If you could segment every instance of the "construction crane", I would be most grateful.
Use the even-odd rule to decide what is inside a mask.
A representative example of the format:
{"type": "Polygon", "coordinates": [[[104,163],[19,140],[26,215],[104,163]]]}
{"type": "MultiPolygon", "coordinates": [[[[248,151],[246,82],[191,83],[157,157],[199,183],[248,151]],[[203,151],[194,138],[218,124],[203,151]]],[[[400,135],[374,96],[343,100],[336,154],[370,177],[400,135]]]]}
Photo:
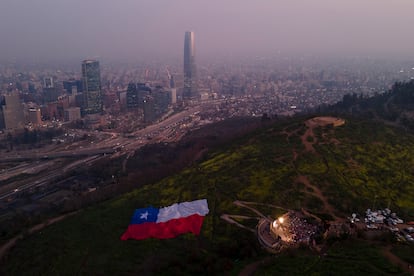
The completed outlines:
{"type": "Polygon", "coordinates": [[[168,68],[168,66],[166,66],[165,69],[168,77],[170,88],[175,88],[175,84],[174,79],[170,72],[168,68]]]}
{"type": "Polygon", "coordinates": [[[168,68],[168,66],[165,67],[165,68],[168,78],[168,80],[171,80],[171,76],[170,72],[168,68]]]}

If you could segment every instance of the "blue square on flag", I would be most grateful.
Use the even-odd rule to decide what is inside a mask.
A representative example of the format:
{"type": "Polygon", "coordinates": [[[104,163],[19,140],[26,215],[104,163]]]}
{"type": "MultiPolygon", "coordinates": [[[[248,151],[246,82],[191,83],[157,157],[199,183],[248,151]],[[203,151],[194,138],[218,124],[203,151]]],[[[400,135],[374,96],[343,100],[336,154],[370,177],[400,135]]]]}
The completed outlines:
{"type": "Polygon", "coordinates": [[[156,222],[158,215],[159,209],[157,208],[152,207],[148,207],[146,208],[136,209],[133,215],[131,220],[131,224],[139,224],[149,222],[156,222]]]}

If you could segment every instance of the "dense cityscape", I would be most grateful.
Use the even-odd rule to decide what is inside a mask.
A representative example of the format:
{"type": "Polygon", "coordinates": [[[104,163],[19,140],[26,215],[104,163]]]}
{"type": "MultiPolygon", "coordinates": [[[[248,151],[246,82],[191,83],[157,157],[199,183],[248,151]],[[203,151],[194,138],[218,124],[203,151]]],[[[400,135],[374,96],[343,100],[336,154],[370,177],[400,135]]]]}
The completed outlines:
{"type": "Polygon", "coordinates": [[[14,2],[0,4],[0,32],[3,42],[0,52],[0,274],[11,275],[237,275],[306,275],[413,274],[414,210],[413,196],[414,162],[414,59],[410,31],[412,4],[367,3],[317,0],[310,4],[301,2],[243,3],[234,0],[201,2],[160,0],[116,3],[109,1],[88,1],[52,3],[40,0],[38,4],[14,2]]]}
{"type": "Polygon", "coordinates": [[[207,124],[237,117],[257,117],[276,118],[312,110],[339,102],[345,94],[356,94],[362,98],[387,92],[395,82],[414,79],[414,69],[409,63],[357,57],[341,58],[291,57],[279,55],[269,58],[257,57],[235,62],[224,62],[196,63],[194,32],[186,32],[184,46],[184,65],[159,63],[140,65],[103,64],[98,60],[83,60],[77,69],[66,69],[65,65],[55,65],[53,70],[43,66],[12,64],[2,65],[0,73],[1,91],[1,105],[0,122],[2,147],[1,152],[1,181],[5,183],[1,188],[1,217],[8,218],[19,210],[35,212],[44,198],[48,206],[67,200],[78,192],[94,192],[97,187],[93,179],[79,184],[74,176],[62,181],[62,176],[85,164],[91,165],[109,154],[117,157],[128,154],[147,144],[162,142],[176,142],[188,132],[207,124]]]}

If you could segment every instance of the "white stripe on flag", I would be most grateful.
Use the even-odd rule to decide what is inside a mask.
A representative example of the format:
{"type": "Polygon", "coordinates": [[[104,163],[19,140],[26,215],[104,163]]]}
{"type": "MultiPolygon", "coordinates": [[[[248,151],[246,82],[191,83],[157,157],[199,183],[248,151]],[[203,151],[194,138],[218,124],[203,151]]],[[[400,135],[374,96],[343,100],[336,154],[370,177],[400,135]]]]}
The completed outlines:
{"type": "Polygon", "coordinates": [[[207,201],[206,199],[200,199],[202,200],[197,200],[189,202],[176,203],[170,206],[159,209],[158,217],[156,223],[165,222],[169,220],[174,219],[186,217],[196,214],[203,216],[207,215],[209,212],[207,201]]]}

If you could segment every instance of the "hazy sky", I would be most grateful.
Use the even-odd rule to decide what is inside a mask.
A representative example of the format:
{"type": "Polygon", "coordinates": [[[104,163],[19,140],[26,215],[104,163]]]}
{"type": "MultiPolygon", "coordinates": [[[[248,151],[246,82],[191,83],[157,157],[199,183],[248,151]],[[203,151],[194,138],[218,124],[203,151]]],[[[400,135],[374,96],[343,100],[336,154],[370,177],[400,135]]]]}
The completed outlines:
{"type": "Polygon", "coordinates": [[[330,53],[364,55],[370,54],[403,55],[414,56],[414,0],[0,0],[0,59],[9,58],[54,59],[60,57],[80,60],[87,57],[96,57],[113,59],[140,58],[158,56],[181,57],[183,51],[184,31],[195,30],[196,56],[207,57],[214,54],[227,55],[264,55],[278,53],[300,52],[321,54],[330,53]]]}

